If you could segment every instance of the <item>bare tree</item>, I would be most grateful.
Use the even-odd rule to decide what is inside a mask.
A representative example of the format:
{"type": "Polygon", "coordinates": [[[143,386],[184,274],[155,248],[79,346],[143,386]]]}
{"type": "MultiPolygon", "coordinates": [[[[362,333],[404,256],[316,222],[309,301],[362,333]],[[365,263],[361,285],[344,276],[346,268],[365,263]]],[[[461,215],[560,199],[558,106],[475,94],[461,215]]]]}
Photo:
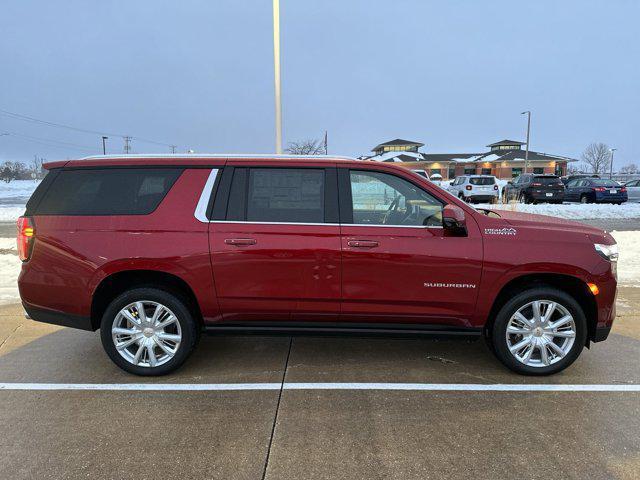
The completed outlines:
{"type": "Polygon", "coordinates": [[[627,174],[635,174],[639,172],[640,171],[638,167],[635,163],[631,163],[622,167],[620,170],[620,173],[627,174]]]}
{"type": "Polygon", "coordinates": [[[611,159],[611,153],[608,145],[600,142],[596,143],[591,143],[585,150],[582,155],[582,161],[589,166],[593,173],[597,174],[602,173],[606,173],[609,167],[611,159]]]}
{"type": "Polygon", "coordinates": [[[306,139],[306,140],[290,142],[285,150],[288,153],[296,155],[321,155],[325,154],[324,144],[319,140],[313,139],[306,139]]]}
{"type": "Polygon", "coordinates": [[[572,175],[580,173],[580,169],[578,166],[572,165],[568,165],[566,169],[566,174],[568,175],[572,175]]]}

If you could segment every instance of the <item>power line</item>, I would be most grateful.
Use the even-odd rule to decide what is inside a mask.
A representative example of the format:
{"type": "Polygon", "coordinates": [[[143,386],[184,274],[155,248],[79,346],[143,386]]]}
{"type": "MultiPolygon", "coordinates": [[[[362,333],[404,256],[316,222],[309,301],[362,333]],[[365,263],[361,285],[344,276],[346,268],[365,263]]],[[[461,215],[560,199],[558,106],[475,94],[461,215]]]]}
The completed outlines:
{"type": "MultiPolygon", "coordinates": [[[[99,135],[114,136],[125,138],[127,135],[110,132],[104,132],[81,128],[63,124],[48,121],[25,115],[0,109],[0,115],[8,116],[8,117],[25,121],[59,128],[63,128],[74,131],[83,133],[99,135]]],[[[134,137],[128,136],[131,138],[142,142],[160,145],[169,147],[173,146],[170,144],[140,137],[134,137]]]]}
{"type": "Polygon", "coordinates": [[[71,148],[94,152],[97,149],[82,145],[56,140],[43,138],[9,132],[5,132],[2,134],[25,140],[41,144],[43,145],[61,148],[71,148]]]}

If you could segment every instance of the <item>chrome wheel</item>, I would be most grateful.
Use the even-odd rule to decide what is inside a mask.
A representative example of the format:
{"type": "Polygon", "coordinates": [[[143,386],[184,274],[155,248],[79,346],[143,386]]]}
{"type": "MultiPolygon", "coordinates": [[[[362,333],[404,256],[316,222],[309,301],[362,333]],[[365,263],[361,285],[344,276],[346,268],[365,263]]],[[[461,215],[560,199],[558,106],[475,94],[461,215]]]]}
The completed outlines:
{"type": "Polygon", "coordinates": [[[117,352],[131,364],[144,367],[155,367],[165,364],[173,358],[179,349],[182,338],[182,333],[180,325],[174,313],[165,306],[157,302],[142,300],[130,304],[119,311],[113,322],[111,330],[112,339],[117,352]]]}
{"type": "Polygon", "coordinates": [[[573,317],[565,306],[550,300],[536,300],[521,307],[512,315],[507,325],[506,334],[506,340],[509,351],[520,363],[532,367],[545,367],[558,362],[570,352],[576,337],[576,325],[573,317]]]}

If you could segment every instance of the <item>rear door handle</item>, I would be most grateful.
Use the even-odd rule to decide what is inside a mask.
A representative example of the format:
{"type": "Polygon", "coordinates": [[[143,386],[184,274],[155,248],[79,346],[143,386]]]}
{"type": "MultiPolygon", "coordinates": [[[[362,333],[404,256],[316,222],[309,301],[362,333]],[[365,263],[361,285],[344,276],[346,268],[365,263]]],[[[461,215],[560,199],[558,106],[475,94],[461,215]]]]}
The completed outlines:
{"type": "Polygon", "coordinates": [[[379,244],[377,241],[365,240],[351,240],[353,241],[348,241],[348,246],[358,248],[371,248],[379,246],[379,244]]]}
{"type": "Polygon", "coordinates": [[[225,239],[225,244],[232,245],[240,246],[247,245],[254,245],[258,242],[254,239],[250,238],[234,238],[230,239],[225,239]]]}

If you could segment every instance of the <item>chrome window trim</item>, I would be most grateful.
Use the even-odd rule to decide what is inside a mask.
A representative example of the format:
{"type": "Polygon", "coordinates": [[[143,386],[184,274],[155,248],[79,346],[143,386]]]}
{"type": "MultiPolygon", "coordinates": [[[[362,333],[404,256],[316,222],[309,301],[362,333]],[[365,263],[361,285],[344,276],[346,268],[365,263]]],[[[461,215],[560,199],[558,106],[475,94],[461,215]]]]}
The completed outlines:
{"type": "Polygon", "coordinates": [[[424,226],[402,225],[393,225],[371,224],[351,224],[329,223],[310,223],[288,222],[241,221],[232,220],[232,221],[213,220],[208,223],[240,224],[274,225],[296,225],[319,226],[340,226],[363,227],[373,227],[396,228],[405,228],[422,229],[426,228],[435,229],[442,229],[444,226],[424,226]]]}
{"type": "Polygon", "coordinates": [[[209,223],[209,219],[207,217],[207,210],[209,202],[216,179],[220,169],[216,168],[217,169],[212,169],[209,175],[202,191],[195,210],[194,213],[194,217],[199,221],[203,223],[209,223]]]}

